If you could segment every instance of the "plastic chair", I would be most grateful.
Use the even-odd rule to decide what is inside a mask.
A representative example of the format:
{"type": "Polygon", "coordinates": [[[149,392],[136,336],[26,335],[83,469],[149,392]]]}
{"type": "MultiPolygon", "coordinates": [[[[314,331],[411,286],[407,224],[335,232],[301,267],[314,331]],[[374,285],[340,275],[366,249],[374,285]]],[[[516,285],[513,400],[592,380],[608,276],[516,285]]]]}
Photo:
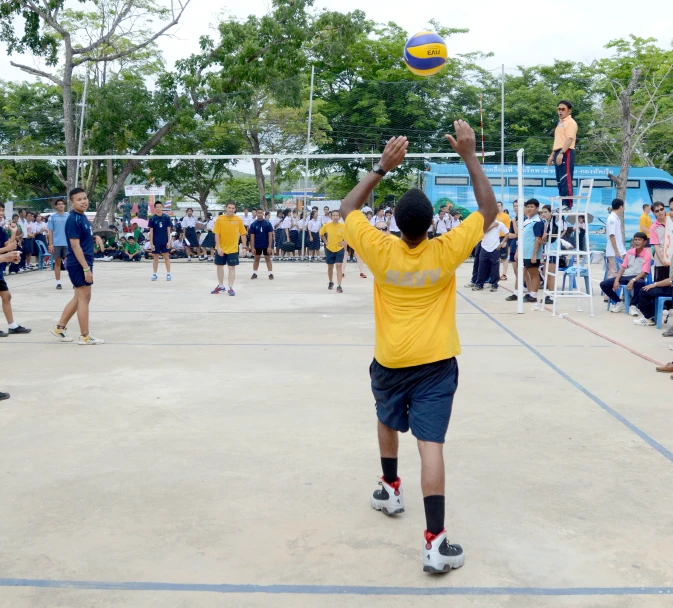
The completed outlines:
{"type": "Polygon", "coordinates": [[[657,298],[655,308],[655,320],[657,329],[662,329],[664,305],[668,301],[673,301],[672,297],[661,296],[657,298]]]}
{"type": "Polygon", "coordinates": [[[575,289],[577,284],[576,277],[584,277],[587,294],[592,294],[589,281],[587,263],[587,258],[585,255],[580,263],[579,267],[573,265],[563,270],[564,273],[562,285],[562,291],[565,291],[566,279],[570,276],[570,290],[575,289]]]}
{"type": "Polygon", "coordinates": [[[52,255],[48,251],[47,247],[45,246],[43,242],[36,239],[35,242],[37,244],[39,253],[38,258],[38,270],[43,270],[45,262],[50,265],[52,255]]]}

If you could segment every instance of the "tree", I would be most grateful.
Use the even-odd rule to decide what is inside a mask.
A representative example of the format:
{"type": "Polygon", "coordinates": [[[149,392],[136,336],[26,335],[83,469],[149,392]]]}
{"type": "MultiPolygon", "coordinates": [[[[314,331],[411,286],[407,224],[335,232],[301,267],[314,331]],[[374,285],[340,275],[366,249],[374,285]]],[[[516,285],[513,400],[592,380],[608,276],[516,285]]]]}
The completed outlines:
{"type": "Polygon", "coordinates": [[[225,182],[224,186],[220,189],[219,193],[218,202],[225,203],[232,201],[245,208],[251,209],[259,206],[259,192],[257,188],[257,180],[252,177],[235,177],[225,182]]]}
{"type": "MultiPolygon", "coordinates": [[[[190,0],[171,0],[170,8],[160,7],[152,0],[97,0],[92,10],[73,11],[65,8],[65,0],[51,0],[40,3],[36,0],[10,0],[0,5],[0,40],[7,43],[9,53],[29,53],[45,59],[47,66],[56,66],[60,62],[59,70],[48,71],[13,62],[11,64],[29,74],[49,80],[61,88],[63,103],[63,124],[66,155],[77,156],[77,149],[73,81],[73,74],[78,65],[106,63],[130,57],[146,48],[178,23],[190,0]],[[150,30],[149,25],[154,18],[162,22],[157,30],[150,30]]],[[[109,189],[96,217],[96,225],[100,225],[125,179],[136,167],[135,161],[129,161],[109,189]]],[[[148,136],[137,152],[146,155],[172,127],[169,120],[148,136]]],[[[67,160],[66,184],[68,189],[75,186],[76,160],[67,160]]]]}
{"type": "Polygon", "coordinates": [[[604,104],[608,109],[613,108],[619,117],[621,135],[620,172],[616,175],[608,175],[617,187],[617,197],[625,199],[629,168],[635,158],[646,164],[665,166],[673,156],[673,144],[669,142],[663,149],[656,144],[648,150],[648,136],[655,136],[665,130],[671,135],[673,123],[673,50],[664,50],[656,46],[656,39],[631,36],[628,40],[620,39],[611,41],[605,48],[614,49],[614,56],[597,62],[596,69],[598,85],[606,95],[604,104]]]}

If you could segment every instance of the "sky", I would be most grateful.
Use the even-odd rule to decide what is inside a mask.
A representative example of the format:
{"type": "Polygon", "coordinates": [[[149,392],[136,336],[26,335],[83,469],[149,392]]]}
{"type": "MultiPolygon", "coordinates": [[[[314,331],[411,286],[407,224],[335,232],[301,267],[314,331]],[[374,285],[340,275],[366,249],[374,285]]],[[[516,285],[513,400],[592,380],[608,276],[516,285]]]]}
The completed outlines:
{"type": "MultiPolygon", "coordinates": [[[[418,4],[403,0],[364,3],[357,0],[315,0],[315,8],[348,12],[366,6],[365,11],[368,17],[380,22],[394,21],[411,33],[425,29],[433,17],[446,27],[468,28],[471,32],[453,36],[447,42],[449,53],[454,55],[474,51],[492,52],[494,56],[481,62],[486,69],[500,70],[502,64],[511,72],[519,65],[535,65],[559,59],[590,62],[610,54],[603,47],[611,39],[633,35],[657,38],[660,44],[668,47],[673,37],[673,11],[668,0],[647,0],[647,10],[634,10],[633,0],[571,0],[544,2],[537,0],[522,0],[507,3],[500,0],[472,0],[465,2],[422,2],[418,4]]],[[[159,45],[170,69],[176,60],[198,51],[198,38],[212,29],[222,14],[244,18],[251,13],[261,15],[269,10],[270,2],[262,0],[192,0],[183,19],[170,38],[164,38],[159,45]]],[[[0,79],[9,80],[31,79],[27,75],[11,66],[3,48],[0,54],[0,79]]],[[[30,65],[38,65],[32,58],[15,56],[13,60],[30,65]]]]}

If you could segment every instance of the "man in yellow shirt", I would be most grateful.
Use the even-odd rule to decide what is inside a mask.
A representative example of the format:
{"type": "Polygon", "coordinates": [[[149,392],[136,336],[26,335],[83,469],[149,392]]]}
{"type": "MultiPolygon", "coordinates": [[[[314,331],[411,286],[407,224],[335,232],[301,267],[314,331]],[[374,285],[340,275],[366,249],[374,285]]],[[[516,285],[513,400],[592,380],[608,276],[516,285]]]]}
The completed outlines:
{"type": "MultiPolygon", "coordinates": [[[[653,223],[650,214],[651,210],[651,206],[648,204],[643,204],[642,208],[643,212],[640,217],[639,224],[639,230],[649,236],[651,227],[653,223]]],[[[649,245],[649,237],[647,243],[649,245]]]]}
{"type": "Polygon", "coordinates": [[[464,565],[464,555],[461,546],[449,544],[444,526],[445,503],[443,446],[458,380],[456,357],[461,351],[455,321],[456,271],[495,220],[497,211],[495,196],[476,156],[474,131],[464,121],[455,121],[456,138],[446,135],[453,148],[463,159],[471,177],[478,210],[449,232],[431,240],[426,236],[433,219],[433,206],[421,190],[411,189],[398,200],[394,214],[402,238],[393,238],[371,226],[359,210],[381,178],[403,161],[408,144],[406,137],[393,138],[389,141],[379,162],[342,202],[341,212],[344,217],[348,242],[361,256],[374,275],[374,310],[376,325],[375,357],[370,367],[371,384],[376,403],[379,444],[383,477],[371,500],[372,507],[389,515],[404,512],[404,502],[401,481],[397,474],[398,433],[410,429],[417,440],[422,463],[421,480],[427,526],[423,548],[423,566],[425,572],[444,572],[464,565]]]}
{"type": "Polygon", "coordinates": [[[224,266],[228,265],[228,295],[235,296],[233,288],[235,277],[235,268],[239,263],[239,236],[242,241],[244,249],[247,245],[247,231],[241,218],[236,215],[236,204],[231,202],[226,205],[226,213],[218,217],[214,223],[213,232],[215,236],[215,242],[216,254],[214,260],[217,272],[218,284],[211,294],[219,294],[225,292],[224,281],[224,266]]]}
{"type": "Polygon", "coordinates": [[[344,293],[341,284],[343,276],[342,264],[344,259],[344,248],[347,244],[344,237],[344,232],[345,224],[340,223],[340,213],[337,209],[330,212],[331,221],[323,225],[318,233],[325,244],[326,262],[328,266],[328,276],[329,280],[328,287],[330,290],[334,288],[333,275],[335,264],[337,273],[337,293],[344,293]]]}
{"type": "MultiPolygon", "coordinates": [[[[560,196],[573,196],[573,179],[575,159],[575,149],[577,137],[577,124],[572,117],[572,104],[566,100],[561,100],[558,104],[557,109],[559,120],[555,130],[553,149],[546,163],[550,166],[555,163],[557,187],[560,196]]],[[[564,199],[562,204],[572,209],[573,204],[572,199],[564,199]]]]}

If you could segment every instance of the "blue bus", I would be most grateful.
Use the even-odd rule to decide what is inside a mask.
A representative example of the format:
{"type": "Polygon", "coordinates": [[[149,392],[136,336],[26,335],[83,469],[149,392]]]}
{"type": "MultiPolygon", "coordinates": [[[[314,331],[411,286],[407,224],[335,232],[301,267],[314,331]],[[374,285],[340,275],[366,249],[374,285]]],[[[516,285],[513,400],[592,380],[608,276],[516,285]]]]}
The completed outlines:
{"type": "MultiPolygon", "coordinates": [[[[629,172],[625,205],[625,233],[628,241],[639,228],[639,220],[642,213],[642,205],[660,201],[668,207],[668,201],[673,195],[673,176],[662,170],[651,168],[631,168],[629,172]]],[[[464,209],[469,212],[477,209],[469,176],[463,163],[429,163],[424,174],[424,191],[437,210],[442,204],[449,202],[455,207],[464,209]]],[[[607,173],[618,174],[619,167],[597,166],[575,166],[573,183],[574,192],[578,192],[580,179],[594,178],[594,186],[588,211],[595,217],[589,227],[591,248],[595,250],[604,249],[606,244],[605,227],[611,202],[616,196],[616,190],[607,173]]],[[[551,204],[549,199],[558,195],[554,167],[543,165],[524,165],[523,176],[524,200],[535,197],[541,205],[551,204]]],[[[504,177],[501,177],[501,165],[485,164],[484,169],[493,187],[497,199],[501,200],[511,214],[511,203],[518,198],[518,182],[517,165],[504,165],[504,177]]]]}

